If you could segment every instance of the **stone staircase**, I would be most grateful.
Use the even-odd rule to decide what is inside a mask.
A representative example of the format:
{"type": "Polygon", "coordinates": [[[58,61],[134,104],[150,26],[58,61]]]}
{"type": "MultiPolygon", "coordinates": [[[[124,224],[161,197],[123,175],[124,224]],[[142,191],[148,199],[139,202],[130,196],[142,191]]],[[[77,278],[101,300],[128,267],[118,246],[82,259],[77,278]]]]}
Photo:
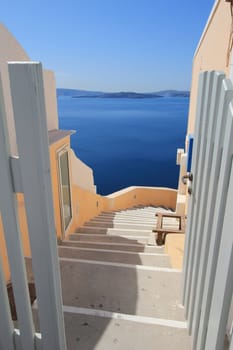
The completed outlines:
{"type": "MultiPolygon", "coordinates": [[[[115,212],[103,213],[90,221],[69,236],[69,240],[64,240],[58,248],[59,252],[65,322],[68,350],[80,349],[85,350],[108,350],[112,349],[131,350],[151,349],[178,350],[187,350],[191,349],[183,308],[180,304],[181,296],[181,271],[172,269],[169,262],[169,258],[164,252],[163,247],[156,246],[154,235],[152,231],[156,224],[155,212],[167,210],[163,208],[141,207],[115,212]]],[[[175,226],[178,224],[175,219],[169,219],[163,224],[175,226]]]]}

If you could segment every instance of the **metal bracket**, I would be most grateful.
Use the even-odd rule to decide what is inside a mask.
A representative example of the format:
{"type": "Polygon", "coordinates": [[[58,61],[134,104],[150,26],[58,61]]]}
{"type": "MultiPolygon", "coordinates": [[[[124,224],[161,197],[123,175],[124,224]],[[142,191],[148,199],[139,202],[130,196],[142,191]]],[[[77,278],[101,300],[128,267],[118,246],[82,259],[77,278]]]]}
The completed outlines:
{"type": "Polygon", "coordinates": [[[192,183],[193,179],[193,175],[191,172],[186,175],[182,176],[182,181],[185,186],[187,184],[187,180],[191,181],[192,183]]]}
{"type": "Polygon", "coordinates": [[[10,160],[10,166],[12,178],[13,190],[16,193],[23,193],[23,189],[21,172],[20,167],[20,161],[18,156],[13,156],[15,157],[10,157],[9,162],[10,160]]]}

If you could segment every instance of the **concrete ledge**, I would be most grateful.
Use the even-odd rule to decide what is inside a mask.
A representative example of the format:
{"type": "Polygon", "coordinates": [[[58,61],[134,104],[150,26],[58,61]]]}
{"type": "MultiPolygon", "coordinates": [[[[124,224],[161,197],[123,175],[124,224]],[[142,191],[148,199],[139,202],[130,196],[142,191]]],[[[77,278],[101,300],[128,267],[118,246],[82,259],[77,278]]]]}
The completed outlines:
{"type": "Polygon", "coordinates": [[[182,269],[183,264],[184,246],[185,239],[185,235],[177,234],[173,234],[171,235],[167,235],[165,245],[165,252],[169,255],[171,267],[177,269],[182,269]]]}

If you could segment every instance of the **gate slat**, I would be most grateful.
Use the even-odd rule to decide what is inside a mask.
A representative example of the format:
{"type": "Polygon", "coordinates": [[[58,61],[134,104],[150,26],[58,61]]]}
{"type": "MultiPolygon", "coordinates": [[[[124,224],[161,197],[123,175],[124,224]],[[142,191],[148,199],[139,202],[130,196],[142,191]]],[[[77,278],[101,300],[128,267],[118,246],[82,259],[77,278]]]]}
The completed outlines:
{"type": "Polygon", "coordinates": [[[192,195],[192,204],[193,202],[191,217],[192,215],[192,224],[190,227],[190,239],[191,249],[189,253],[189,262],[187,279],[186,286],[187,291],[184,305],[185,307],[185,312],[187,319],[191,313],[189,311],[192,300],[190,300],[191,292],[191,285],[192,277],[194,272],[193,267],[194,259],[194,255],[196,247],[196,232],[195,232],[197,225],[199,209],[200,201],[200,196],[202,173],[202,169],[205,153],[204,141],[207,130],[207,126],[209,114],[209,110],[210,104],[209,102],[211,94],[213,75],[211,72],[207,72],[206,82],[206,86],[202,94],[204,95],[203,106],[201,116],[201,120],[198,134],[197,136],[198,150],[197,154],[198,160],[196,164],[195,171],[194,182],[195,180],[195,191],[193,188],[192,195]]]}
{"type": "Polygon", "coordinates": [[[229,179],[229,175],[230,159],[224,158],[227,146],[225,134],[228,132],[226,125],[227,113],[229,104],[233,97],[233,90],[232,83],[228,80],[224,79],[222,86],[222,89],[225,96],[222,102],[224,103],[221,105],[222,113],[218,113],[218,117],[217,130],[219,130],[218,136],[214,150],[212,166],[214,170],[211,176],[211,182],[210,187],[212,192],[212,196],[209,200],[209,205],[208,220],[207,224],[204,228],[204,237],[207,235],[204,254],[206,254],[205,260],[206,264],[203,267],[205,274],[204,282],[202,286],[203,294],[202,298],[200,300],[199,311],[200,309],[200,322],[196,323],[196,327],[199,327],[196,340],[197,342],[196,350],[200,350],[204,349],[206,333],[209,320],[209,313],[212,296],[214,279],[216,268],[221,229],[222,225],[226,199],[227,183],[229,179]]]}
{"type": "Polygon", "coordinates": [[[9,305],[4,275],[2,265],[1,255],[0,257],[0,316],[0,349],[16,350],[15,349],[13,341],[13,331],[14,333],[13,324],[11,318],[9,305]]]}
{"type": "Polygon", "coordinates": [[[1,81],[0,84],[0,166],[0,199],[0,209],[2,216],[3,227],[5,234],[5,238],[8,254],[9,263],[11,272],[11,278],[13,287],[16,306],[19,327],[21,331],[21,342],[23,349],[34,349],[34,329],[32,319],[31,307],[30,302],[24,260],[18,218],[16,199],[13,189],[11,179],[11,174],[9,158],[10,155],[7,135],[6,118],[1,81]]]}
{"type": "Polygon", "coordinates": [[[191,283],[190,306],[188,316],[188,324],[189,330],[192,334],[193,322],[193,316],[195,304],[200,290],[197,291],[197,281],[201,271],[205,268],[200,263],[200,258],[203,241],[203,229],[206,218],[206,214],[208,203],[208,199],[207,201],[210,179],[212,173],[211,169],[213,152],[212,146],[215,136],[216,127],[219,104],[219,98],[222,86],[222,82],[225,76],[223,73],[217,72],[212,72],[213,80],[211,88],[212,92],[209,101],[210,106],[208,116],[206,119],[206,130],[202,145],[205,150],[202,154],[202,157],[199,158],[200,166],[202,170],[202,174],[200,174],[199,191],[196,195],[199,200],[199,205],[196,209],[196,227],[192,228],[195,233],[196,239],[196,246],[194,252],[193,267],[192,265],[193,273],[191,283]]]}
{"type": "Polygon", "coordinates": [[[233,336],[231,336],[230,345],[229,346],[229,350],[233,350],[233,336]]]}
{"type": "Polygon", "coordinates": [[[31,249],[32,253],[32,263],[36,287],[40,325],[40,329],[42,336],[43,349],[48,349],[65,350],[66,346],[62,305],[60,276],[54,218],[51,182],[49,150],[44,95],[42,67],[40,63],[30,62],[8,63],[8,67],[16,129],[16,133],[20,159],[20,163],[29,231],[31,249]]]}
{"type": "MultiPolygon", "coordinates": [[[[191,229],[193,221],[193,216],[192,216],[194,204],[193,201],[189,201],[188,211],[187,228],[185,238],[184,256],[183,267],[183,289],[182,302],[184,306],[186,300],[188,296],[187,283],[189,277],[190,269],[190,259],[189,259],[192,246],[191,245],[192,241],[190,233],[191,233],[191,229]]],[[[201,120],[203,107],[204,97],[202,91],[205,90],[207,76],[207,72],[202,72],[199,77],[198,90],[197,106],[197,110],[195,126],[195,136],[196,140],[198,135],[201,128],[201,120]]],[[[192,168],[196,168],[196,165],[198,161],[199,150],[200,144],[194,140],[192,165],[192,168]]],[[[192,188],[193,192],[195,192],[196,182],[195,177],[193,181],[192,188]]]]}
{"type": "MultiPolygon", "coordinates": [[[[199,257],[200,265],[197,282],[197,291],[195,299],[193,318],[193,327],[192,331],[193,337],[193,345],[196,349],[197,334],[198,332],[201,313],[201,308],[203,297],[203,292],[209,249],[209,244],[211,237],[211,230],[215,207],[218,183],[221,164],[221,147],[218,146],[223,144],[224,138],[225,123],[226,119],[224,116],[226,115],[229,102],[232,98],[232,93],[231,86],[226,82],[227,89],[224,88],[224,84],[223,83],[219,92],[219,98],[215,100],[220,102],[216,111],[215,115],[216,123],[215,130],[212,130],[210,150],[210,156],[208,161],[210,165],[209,176],[209,188],[206,197],[206,206],[205,219],[203,224],[200,228],[202,237],[199,257]]],[[[199,329],[201,330],[203,326],[199,329]]]]}
{"type": "Polygon", "coordinates": [[[190,281],[189,286],[190,290],[190,294],[189,301],[187,304],[187,310],[188,326],[189,332],[191,332],[192,324],[192,318],[193,308],[195,300],[196,286],[196,281],[198,270],[198,258],[200,246],[200,240],[201,238],[198,229],[200,229],[200,223],[202,223],[205,216],[205,208],[203,204],[204,199],[203,195],[206,195],[206,190],[205,186],[206,176],[205,177],[207,158],[207,149],[206,145],[208,136],[208,129],[212,128],[213,118],[212,98],[213,90],[213,83],[216,83],[215,76],[215,72],[208,72],[209,79],[205,97],[206,101],[205,106],[203,110],[203,114],[202,118],[204,119],[202,137],[200,143],[200,151],[198,165],[198,175],[195,174],[195,178],[197,175],[197,183],[196,190],[194,194],[196,198],[196,203],[194,213],[193,224],[191,233],[194,238],[193,242],[194,242],[192,254],[190,257],[192,267],[190,281]]]}
{"type": "MultiPolygon", "coordinates": [[[[222,216],[225,212],[222,230],[221,241],[219,250],[219,254],[216,271],[216,275],[213,287],[213,294],[210,312],[206,341],[205,349],[218,350],[223,349],[228,317],[233,291],[233,234],[232,236],[233,218],[232,212],[233,204],[233,171],[232,167],[233,147],[233,141],[232,137],[233,133],[233,106],[231,103],[228,117],[226,131],[226,139],[225,141],[229,146],[224,149],[223,158],[225,163],[230,163],[229,168],[226,164],[227,170],[224,176],[228,177],[225,191],[224,192],[227,197],[226,207],[222,207],[222,216]],[[229,187],[227,186],[229,180],[229,187]],[[230,181],[229,178],[229,173],[230,175],[230,181]]],[[[218,238],[221,232],[217,232],[218,238]]]]}

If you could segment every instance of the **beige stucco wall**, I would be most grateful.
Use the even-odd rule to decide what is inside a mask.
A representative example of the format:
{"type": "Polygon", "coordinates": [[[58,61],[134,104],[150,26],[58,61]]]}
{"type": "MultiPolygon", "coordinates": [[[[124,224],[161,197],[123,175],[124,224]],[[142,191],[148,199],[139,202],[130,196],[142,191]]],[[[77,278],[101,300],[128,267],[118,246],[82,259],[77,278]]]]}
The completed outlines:
{"type": "Polygon", "coordinates": [[[86,190],[75,185],[72,185],[72,198],[73,206],[72,210],[73,212],[73,220],[66,233],[67,237],[71,233],[75,232],[77,228],[81,226],[86,222],[92,218],[98,215],[103,211],[109,211],[108,204],[108,199],[102,196],[86,190]]]}
{"type": "Polygon", "coordinates": [[[8,72],[7,61],[28,61],[29,57],[24,50],[17,41],[7,29],[4,25],[0,23],[0,73],[2,82],[4,101],[5,99],[5,106],[9,133],[11,153],[13,155],[17,155],[17,146],[16,142],[15,129],[12,104],[10,90],[10,85],[9,81],[8,72]]]}
{"type": "Polygon", "coordinates": [[[69,157],[70,155],[71,165],[72,183],[77,186],[81,188],[91,192],[96,193],[96,187],[94,183],[94,181],[93,170],[84,163],[79,159],[76,156],[73,150],[71,149],[70,148],[69,157]]]}
{"type": "MultiPolygon", "coordinates": [[[[14,37],[1,22],[0,24],[0,74],[2,82],[3,95],[4,97],[7,122],[9,132],[9,136],[10,146],[11,155],[18,155],[14,121],[9,79],[8,72],[7,62],[12,61],[30,61],[30,58],[22,47],[14,37]]],[[[58,127],[57,101],[56,98],[56,85],[53,71],[44,70],[43,73],[44,88],[45,94],[45,100],[47,115],[47,122],[48,130],[57,129],[58,127]]]]}
{"type": "MultiPolygon", "coordinates": [[[[224,0],[216,0],[197,47],[194,55],[193,62],[192,79],[190,101],[188,124],[187,130],[187,134],[193,134],[195,130],[195,120],[197,97],[199,74],[202,71],[206,71],[217,70],[222,71],[229,77],[231,71],[233,74],[233,57],[232,52],[229,52],[230,42],[233,38],[231,34],[232,26],[232,18],[231,3],[224,0]]],[[[183,192],[183,186],[180,181],[178,189],[179,194],[178,199],[184,199],[180,195],[181,191],[183,192]]],[[[188,200],[188,196],[186,196],[185,205],[185,212],[187,212],[188,200]]],[[[186,152],[188,145],[186,137],[186,152]]],[[[182,202],[181,204],[182,208],[184,206],[182,202]]],[[[186,192],[187,194],[187,187],[186,192]]]]}
{"type": "Polygon", "coordinates": [[[220,70],[226,73],[227,77],[229,75],[230,65],[230,61],[228,58],[228,51],[232,20],[230,3],[223,0],[218,0],[215,4],[212,12],[196,51],[193,62],[192,80],[190,102],[189,118],[187,134],[193,133],[194,131],[196,107],[197,98],[198,80],[199,74],[201,71],[220,70]]]}
{"type": "Polygon", "coordinates": [[[185,235],[181,234],[171,234],[173,235],[168,235],[166,236],[165,247],[165,251],[168,255],[170,260],[171,267],[177,269],[182,269],[183,265],[184,248],[185,242],[185,235]]]}
{"type": "Polygon", "coordinates": [[[55,77],[53,72],[48,70],[43,70],[44,93],[45,95],[46,112],[47,116],[47,126],[48,130],[58,129],[58,116],[57,105],[56,88],[56,84],[55,77]]]}

